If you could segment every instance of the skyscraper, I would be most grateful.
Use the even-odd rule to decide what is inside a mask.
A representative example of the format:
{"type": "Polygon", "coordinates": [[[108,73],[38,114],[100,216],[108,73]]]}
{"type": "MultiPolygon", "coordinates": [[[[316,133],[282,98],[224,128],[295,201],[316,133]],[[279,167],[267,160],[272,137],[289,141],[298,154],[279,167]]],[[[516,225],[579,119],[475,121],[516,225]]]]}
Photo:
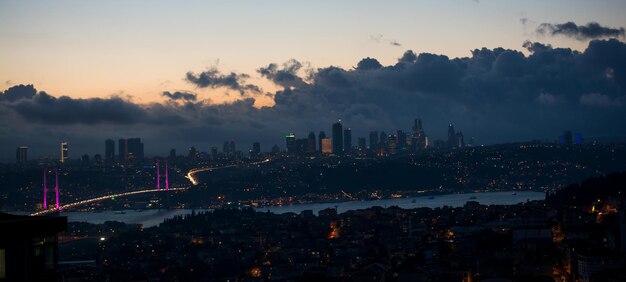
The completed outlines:
{"type": "Polygon", "coordinates": [[[365,150],[366,148],[366,138],[362,137],[359,137],[358,140],[358,146],[361,151],[365,150]]]}
{"type": "Polygon", "coordinates": [[[176,150],[173,148],[172,148],[169,153],[169,159],[176,159],[176,150]]]}
{"type": "Polygon", "coordinates": [[[28,159],[27,157],[28,147],[26,146],[21,146],[16,149],[16,161],[18,164],[22,164],[26,163],[28,159]]]}
{"type": "Polygon", "coordinates": [[[315,135],[313,131],[311,131],[308,136],[307,141],[307,153],[311,155],[315,154],[316,150],[316,140],[315,135]]]}
{"type": "Polygon", "coordinates": [[[418,118],[414,119],[414,124],[412,128],[413,132],[411,140],[412,140],[412,151],[416,151],[427,148],[426,141],[427,137],[423,128],[422,124],[422,120],[418,118]]]}
{"type": "Polygon", "coordinates": [[[322,154],[326,155],[330,155],[333,151],[332,144],[332,142],[330,138],[329,138],[326,137],[321,140],[322,146],[322,154]]]}
{"type": "Polygon", "coordinates": [[[572,146],[573,142],[573,136],[572,131],[568,130],[566,130],[563,132],[564,144],[562,145],[568,146],[572,146]]]}
{"type": "Polygon", "coordinates": [[[120,161],[126,161],[126,158],[128,154],[128,146],[127,139],[119,139],[118,144],[118,156],[120,161]]]}
{"type": "Polygon", "coordinates": [[[285,137],[287,152],[292,154],[296,152],[296,137],[294,133],[287,133],[285,137]]]}
{"type": "Polygon", "coordinates": [[[260,142],[254,142],[252,147],[251,154],[251,155],[256,156],[258,156],[259,155],[261,151],[261,147],[260,142]]]}
{"type": "Polygon", "coordinates": [[[344,134],[343,136],[344,140],[344,144],[343,148],[345,152],[350,152],[352,148],[352,137],[351,130],[350,128],[346,128],[345,130],[344,128],[344,134]]]}
{"type": "Polygon", "coordinates": [[[61,143],[61,153],[60,162],[63,163],[69,158],[68,155],[68,150],[69,150],[68,146],[68,142],[64,141],[62,142],[61,143]]]}
{"type": "Polygon", "coordinates": [[[332,127],[332,143],[333,153],[337,155],[342,154],[343,152],[343,132],[342,127],[341,120],[338,120],[332,127]]]}
{"type": "Polygon", "coordinates": [[[318,136],[318,141],[319,139],[318,144],[319,142],[318,147],[320,152],[322,152],[322,140],[327,137],[324,131],[320,131],[319,135],[318,136]]]}
{"type": "Polygon", "coordinates": [[[397,130],[397,149],[400,151],[402,151],[406,149],[407,139],[407,134],[402,131],[404,130],[397,130]]]}
{"type": "Polygon", "coordinates": [[[111,161],[114,159],[115,155],[114,151],[115,149],[115,144],[114,140],[110,139],[107,139],[105,142],[105,160],[110,161],[111,161]]]}
{"type": "Polygon", "coordinates": [[[451,122],[448,127],[448,133],[447,146],[450,148],[452,148],[456,146],[456,136],[453,124],[451,122]]]}
{"type": "Polygon", "coordinates": [[[377,149],[378,145],[378,132],[376,131],[371,131],[369,135],[370,149],[375,151],[377,149]]]}

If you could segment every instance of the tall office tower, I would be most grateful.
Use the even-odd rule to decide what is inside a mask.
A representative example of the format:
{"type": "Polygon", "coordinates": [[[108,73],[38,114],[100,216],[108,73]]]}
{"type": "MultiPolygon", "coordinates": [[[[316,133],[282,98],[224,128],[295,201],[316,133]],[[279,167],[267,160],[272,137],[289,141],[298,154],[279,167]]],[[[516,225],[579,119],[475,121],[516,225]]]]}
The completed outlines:
{"type": "Polygon", "coordinates": [[[229,151],[231,155],[231,157],[235,158],[237,153],[236,150],[236,146],[235,141],[232,141],[232,139],[229,143],[229,151]]]}
{"type": "Polygon", "coordinates": [[[126,160],[129,160],[134,161],[132,160],[142,161],[144,157],[144,144],[142,143],[140,138],[131,138],[127,139],[127,151],[126,160]]]}
{"type": "Polygon", "coordinates": [[[68,142],[64,141],[62,142],[61,143],[61,153],[60,162],[63,163],[68,160],[69,156],[68,155],[68,142]]]}
{"type": "Polygon", "coordinates": [[[386,144],[389,137],[388,136],[383,130],[380,135],[379,142],[381,144],[386,144]]]}
{"type": "Polygon", "coordinates": [[[407,141],[407,137],[406,133],[403,132],[403,130],[397,130],[397,148],[400,152],[401,151],[406,149],[407,141]]]}
{"type": "Polygon", "coordinates": [[[448,127],[448,134],[447,145],[450,149],[451,148],[455,147],[456,141],[456,136],[453,124],[451,122],[448,127]]]}
{"type": "Polygon", "coordinates": [[[346,152],[350,152],[352,148],[352,132],[350,128],[346,128],[345,130],[344,128],[344,136],[343,134],[344,142],[344,151],[346,152]]]}
{"type": "Polygon", "coordinates": [[[393,135],[389,135],[387,139],[386,146],[386,151],[389,155],[393,155],[397,154],[397,136],[393,135]]]}
{"type": "Polygon", "coordinates": [[[172,159],[176,159],[176,150],[173,148],[172,148],[169,153],[169,159],[174,160],[172,159]]]}
{"type": "Polygon", "coordinates": [[[115,151],[114,153],[115,148],[115,144],[114,140],[110,139],[107,139],[105,142],[105,160],[110,161],[112,161],[113,160],[115,156],[115,151]]]}
{"type": "Polygon", "coordinates": [[[366,138],[362,137],[359,137],[358,140],[358,146],[360,150],[365,150],[367,148],[366,145],[366,138]]]}
{"type": "Polygon", "coordinates": [[[259,155],[261,151],[261,147],[260,142],[254,142],[253,144],[251,153],[255,156],[257,156],[259,155]]]}
{"type": "Polygon", "coordinates": [[[376,131],[371,131],[369,135],[370,149],[371,150],[376,150],[378,146],[378,132],[376,131]]]}
{"type": "Polygon", "coordinates": [[[294,133],[287,133],[285,137],[287,152],[292,154],[296,152],[296,137],[294,133]]]}
{"type": "Polygon", "coordinates": [[[332,144],[333,152],[335,155],[339,155],[343,153],[343,132],[342,127],[341,120],[338,120],[332,127],[332,144]]]}
{"type": "Polygon", "coordinates": [[[188,152],[188,156],[189,158],[193,158],[197,157],[198,153],[197,149],[193,146],[189,148],[188,152]]]}
{"type": "Polygon", "coordinates": [[[118,156],[120,161],[126,161],[126,160],[128,153],[128,144],[127,139],[119,139],[118,144],[118,156]]]}
{"type": "Polygon", "coordinates": [[[28,147],[26,146],[21,146],[16,149],[16,161],[18,164],[22,164],[26,163],[28,159],[27,156],[28,147]]]}
{"type": "Polygon", "coordinates": [[[225,141],[223,145],[223,154],[225,158],[227,158],[231,155],[230,150],[229,144],[228,141],[225,141]]]}
{"type": "Polygon", "coordinates": [[[325,155],[329,155],[333,153],[333,149],[332,144],[333,144],[330,138],[325,137],[325,138],[322,139],[322,153],[325,155]]]}
{"type": "Polygon", "coordinates": [[[573,142],[573,136],[572,131],[568,130],[566,130],[563,132],[563,136],[564,140],[563,145],[570,146],[572,146],[573,142]]]}
{"type": "Polygon", "coordinates": [[[211,147],[211,151],[210,149],[211,155],[211,159],[213,160],[217,160],[218,158],[218,148],[216,147],[211,147]]]}
{"type": "Polygon", "coordinates": [[[322,140],[327,137],[324,131],[320,131],[319,135],[318,136],[318,141],[319,139],[318,144],[319,152],[322,152],[322,140]]]}
{"type": "Polygon", "coordinates": [[[464,138],[464,137],[461,131],[460,131],[456,133],[455,137],[456,143],[456,147],[461,147],[459,148],[465,147],[464,138]]]}
{"type": "Polygon", "coordinates": [[[414,124],[412,128],[413,132],[412,139],[412,147],[414,151],[417,151],[425,148],[426,146],[426,139],[427,137],[423,128],[422,124],[422,120],[418,118],[414,119],[414,124]]]}
{"type": "Polygon", "coordinates": [[[315,154],[316,150],[316,139],[315,135],[313,131],[311,131],[308,136],[307,141],[307,150],[306,148],[307,153],[311,155],[315,154]]]}

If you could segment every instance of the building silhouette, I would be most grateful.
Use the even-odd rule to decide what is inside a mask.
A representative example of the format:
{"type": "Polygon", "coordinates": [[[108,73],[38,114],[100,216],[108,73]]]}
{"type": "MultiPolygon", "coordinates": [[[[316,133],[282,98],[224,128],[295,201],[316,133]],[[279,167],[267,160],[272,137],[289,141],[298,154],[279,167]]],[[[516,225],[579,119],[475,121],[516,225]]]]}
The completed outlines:
{"type": "Polygon", "coordinates": [[[59,216],[37,216],[13,215],[0,212],[0,256],[0,281],[54,281],[59,278],[57,276],[58,262],[58,233],[67,230],[67,217],[59,216]]]}
{"type": "Polygon", "coordinates": [[[370,146],[369,148],[374,151],[377,149],[379,141],[378,140],[379,136],[377,131],[371,131],[369,135],[369,142],[370,146]]]}
{"type": "Polygon", "coordinates": [[[341,120],[338,120],[337,122],[333,124],[332,129],[332,144],[333,154],[339,155],[343,153],[343,131],[342,127],[341,120]]]}
{"type": "Polygon", "coordinates": [[[344,152],[350,152],[352,148],[352,132],[350,128],[346,128],[345,130],[344,128],[343,140],[344,144],[343,148],[344,152]]]}
{"type": "Polygon", "coordinates": [[[144,144],[142,143],[140,138],[130,138],[126,139],[118,139],[118,152],[120,161],[125,161],[129,162],[134,161],[142,161],[144,157],[144,144]]]}
{"type": "Polygon", "coordinates": [[[316,150],[316,140],[315,133],[312,131],[311,131],[308,136],[307,141],[307,153],[311,155],[315,154],[316,150]]]}
{"type": "Polygon", "coordinates": [[[19,164],[23,164],[27,162],[28,160],[28,147],[26,146],[19,146],[16,150],[16,162],[19,164]]]}
{"type": "Polygon", "coordinates": [[[318,146],[319,152],[322,152],[322,140],[327,137],[324,131],[320,131],[318,135],[318,146]]]}
{"type": "Polygon", "coordinates": [[[107,139],[105,142],[105,160],[110,161],[114,160],[115,156],[115,144],[114,140],[110,139],[107,139]]]}
{"type": "Polygon", "coordinates": [[[456,140],[456,134],[454,128],[454,126],[451,122],[448,127],[448,132],[447,147],[451,148],[455,147],[457,143],[456,140]]]}

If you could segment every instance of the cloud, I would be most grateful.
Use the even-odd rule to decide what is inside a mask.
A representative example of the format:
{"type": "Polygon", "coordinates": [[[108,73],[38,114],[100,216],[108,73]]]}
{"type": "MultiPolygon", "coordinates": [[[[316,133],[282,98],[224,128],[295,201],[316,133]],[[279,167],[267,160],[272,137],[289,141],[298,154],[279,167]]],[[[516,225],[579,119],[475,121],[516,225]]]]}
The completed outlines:
{"type": "Polygon", "coordinates": [[[247,92],[251,92],[257,94],[263,91],[257,86],[250,84],[246,84],[245,81],[250,76],[246,74],[239,74],[232,72],[228,74],[222,74],[217,69],[213,68],[206,71],[196,74],[192,72],[187,72],[186,76],[186,80],[191,83],[200,88],[214,88],[223,87],[234,90],[239,91],[242,96],[247,92]]]}
{"type": "MultiPolygon", "coordinates": [[[[356,67],[348,69],[335,66],[318,68],[308,74],[295,59],[282,64],[269,64],[257,70],[261,76],[285,87],[272,94],[275,105],[256,109],[254,97],[243,97],[232,103],[214,104],[167,92],[176,102],[141,104],[120,97],[81,99],[61,96],[57,97],[35,89],[31,84],[14,86],[0,93],[0,147],[11,148],[27,144],[33,155],[48,155],[56,151],[59,139],[71,140],[72,150],[82,153],[102,153],[102,139],[139,136],[144,140],[147,155],[164,155],[172,148],[184,149],[194,145],[204,151],[227,140],[235,140],[239,149],[246,151],[255,140],[261,142],[264,151],[276,144],[284,148],[284,132],[295,132],[297,136],[305,136],[311,131],[330,131],[331,124],[338,118],[342,118],[344,125],[352,128],[354,138],[366,136],[370,130],[393,132],[399,129],[409,131],[412,119],[418,116],[422,118],[426,132],[431,140],[446,139],[446,127],[451,120],[468,137],[475,137],[478,143],[496,143],[555,138],[565,127],[589,136],[606,135],[626,123],[623,107],[626,97],[626,44],[615,39],[590,41],[586,49],[581,52],[534,42],[524,42],[528,56],[517,50],[480,48],[473,50],[469,57],[451,58],[443,55],[408,51],[398,54],[398,61],[384,66],[376,58],[367,57],[356,62],[356,67]]],[[[209,72],[191,75],[200,87],[226,87],[238,89],[246,85],[245,76],[209,72]]],[[[3,153],[6,160],[15,156],[10,149],[3,153]]]]}
{"type": "Polygon", "coordinates": [[[400,47],[398,46],[402,46],[400,43],[395,40],[391,40],[390,43],[390,45],[400,47]]]}
{"type": "Polygon", "coordinates": [[[165,91],[161,94],[165,97],[167,97],[172,100],[194,101],[198,100],[197,99],[197,94],[177,91],[173,93],[172,93],[168,91],[165,91]]]}
{"type": "Polygon", "coordinates": [[[596,22],[591,22],[586,25],[578,25],[573,22],[565,22],[567,23],[559,24],[543,23],[538,26],[536,30],[537,33],[543,35],[550,35],[552,36],[561,35],[579,40],[584,40],[601,38],[624,37],[625,31],[623,27],[615,28],[602,26],[596,22]]]}
{"type": "Polygon", "coordinates": [[[598,93],[592,93],[588,94],[584,94],[580,96],[580,103],[584,105],[594,106],[601,107],[622,107],[622,100],[624,100],[624,97],[620,97],[612,98],[610,96],[598,93]]]}
{"type": "Polygon", "coordinates": [[[298,72],[302,69],[303,65],[298,60],[292,59],[282,64],[282,69],[276,63],[272,63],[265,67],[260,68],[256,71],[262,76],[270,80],[278,85],[288,88],[293,87],[297,88],[305,86],[306,82],[302,78],[298,76],[298,72]]]}

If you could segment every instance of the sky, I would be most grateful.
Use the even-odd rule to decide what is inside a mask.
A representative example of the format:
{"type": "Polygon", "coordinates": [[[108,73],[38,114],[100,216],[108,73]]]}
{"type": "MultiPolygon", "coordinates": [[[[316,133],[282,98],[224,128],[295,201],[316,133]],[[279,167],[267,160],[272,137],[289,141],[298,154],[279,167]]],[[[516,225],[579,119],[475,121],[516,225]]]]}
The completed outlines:
{"type": "Polygon", "coordinates": [[[239,149],[246,151],[253,141],[261,141],[266,151],[275,143],[284,148],[284,131],[306,136],[309,131],[330,131],[330,124],[340,116],[354,131],[355,140],[373,129],[390,133],[398,129],[409,130],[413,117],[421,117],[431,139],[445,138],[447,123],[452,122],[468,136],[487,144],[538,139],[554,139],[564,128],[579,131],[591,138],[626,138],[612,126],[624,121],[624,53],[625,1],[469,1],[206,1],[46,1],[0,1],[0,93],[0,146],[0,160],[13,161],[16,146],[27,145],[32,156],[58,156],[57,143],[67,139],[77,154],[102,153],[105,138],[143,137],[148,155],[166,155],[171,146],[182,152],[192,145],[204,151],[227,140],[238,140],[239,149]],[[32,85],[31,90],[19,85],[32,85]]]}

